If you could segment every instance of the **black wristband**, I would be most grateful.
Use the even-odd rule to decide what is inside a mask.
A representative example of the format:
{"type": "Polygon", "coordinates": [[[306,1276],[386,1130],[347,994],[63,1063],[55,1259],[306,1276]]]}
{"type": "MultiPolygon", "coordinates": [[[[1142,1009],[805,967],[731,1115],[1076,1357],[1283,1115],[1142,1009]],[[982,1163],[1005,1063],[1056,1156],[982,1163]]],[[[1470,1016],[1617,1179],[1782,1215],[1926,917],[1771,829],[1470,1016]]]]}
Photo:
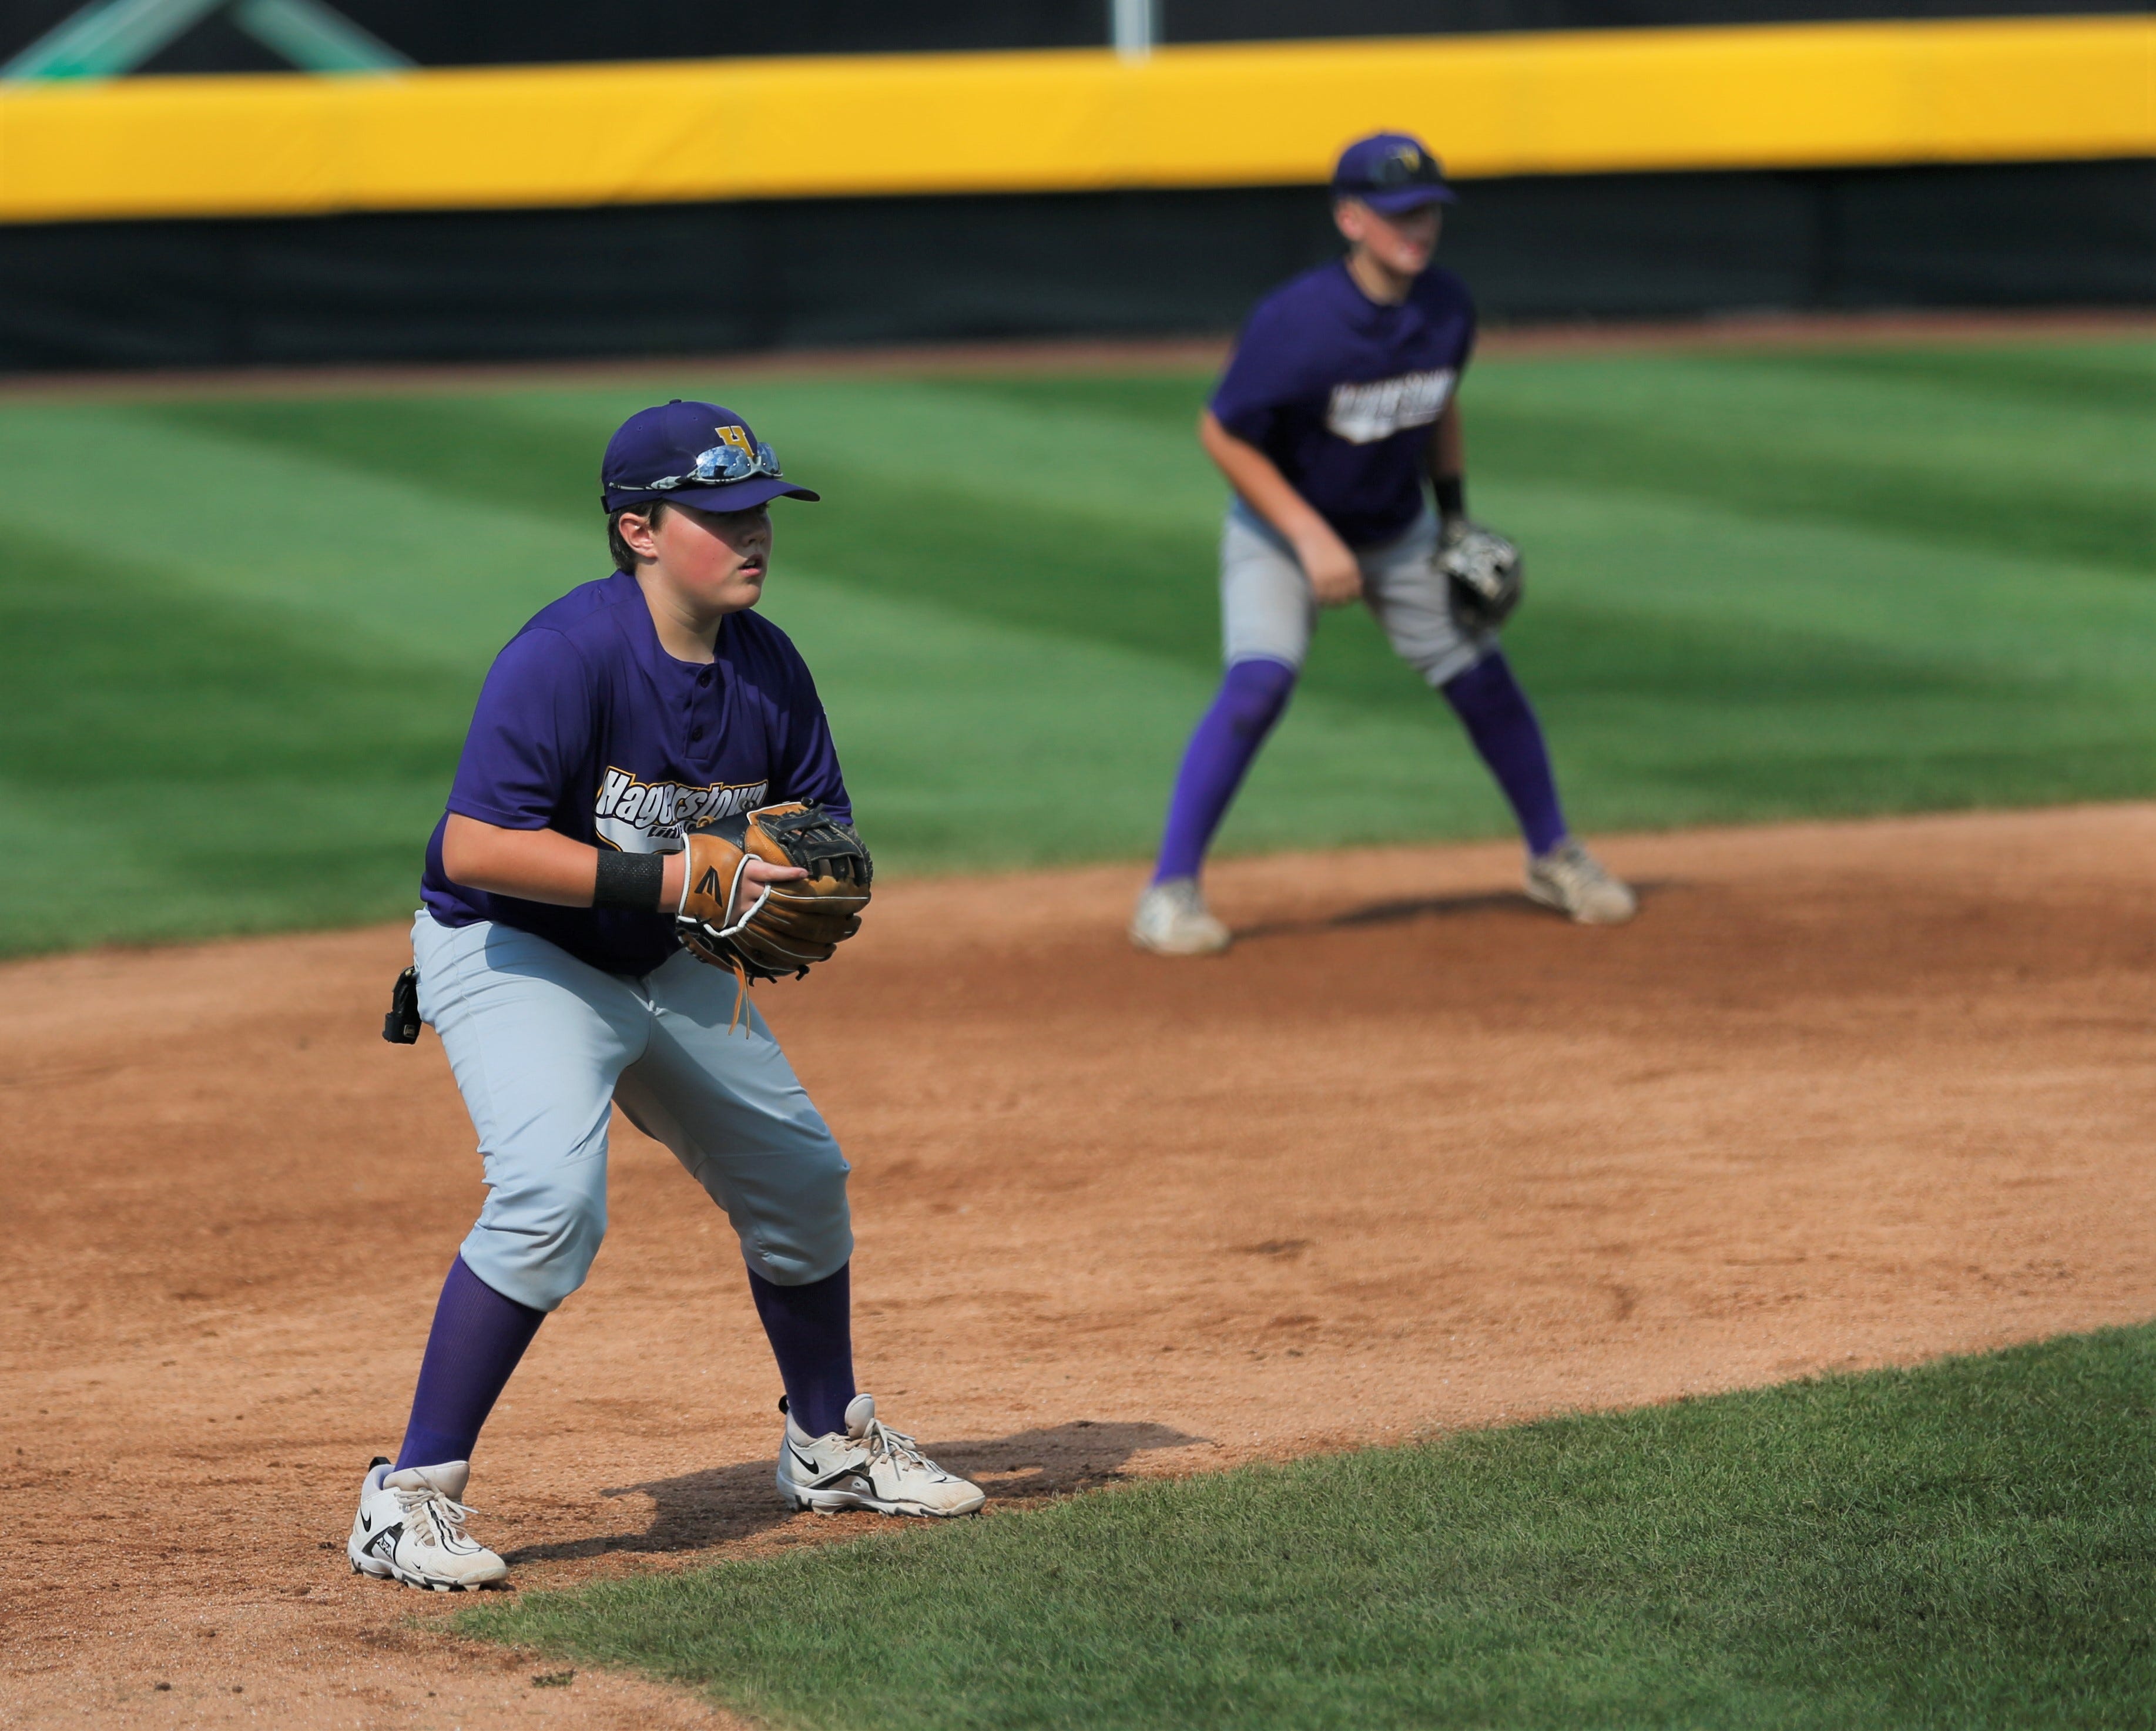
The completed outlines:
{"type": "Polygon", "coordinates": [[[644,912],[658,912],[666,856],[657,853],[631,853],[603,850],[598,854],[593,904],[593,908],[623,908],[644,912]]]}
{"type": "Polygon", "coordinates": [[[1449,519],[1466,516],[1463,475],[1435,477],[1434,489],[1437,506],[1441,516],[1449,519]]]}

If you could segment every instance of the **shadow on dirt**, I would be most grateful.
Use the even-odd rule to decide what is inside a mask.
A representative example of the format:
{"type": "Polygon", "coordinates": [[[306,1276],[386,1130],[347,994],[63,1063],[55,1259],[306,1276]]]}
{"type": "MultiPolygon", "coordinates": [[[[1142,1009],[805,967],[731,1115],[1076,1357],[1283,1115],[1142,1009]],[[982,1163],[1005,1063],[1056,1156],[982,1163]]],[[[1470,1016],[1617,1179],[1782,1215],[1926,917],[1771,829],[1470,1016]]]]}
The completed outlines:
{"type": "MultiPolygon", "coordinates": [[[[773,1460],[767,1458],[605,1491],[608,1497],[647,1496],[656,1506],[645,1530],[518,1549],[504,1555],[511,1564],[592,1558],[608,1554],[675,1553],[716,1548],[788,1523],[797,1518],[777,1494],[773,1460]]],[[[1122,1477],[1122,1466],[1140,1453],[1188,1446],[1205,1441],[1159,1424],[1081,1421],[1023,1431],[1000,1439],[923,1443],[932,1459],[983,1484],[994,1503],[1034,1500],[1096,1487],[1122,1477]]]]}
{"type": "MultiPolygon", "coordinates": [[[[1378,902],[1342,911],[1320,918],[1271,921],[1235,929],[1238,943],[1332,930],[1408,922],[1419,918],[1457,917],[1499,911],[1543,920],[1562,917],[1516,891],[1500,891],[1378,902]]],[[[1681,886],[1671,881],[1634,881],[1632,886],[1643,905],[1681,886]]]]}

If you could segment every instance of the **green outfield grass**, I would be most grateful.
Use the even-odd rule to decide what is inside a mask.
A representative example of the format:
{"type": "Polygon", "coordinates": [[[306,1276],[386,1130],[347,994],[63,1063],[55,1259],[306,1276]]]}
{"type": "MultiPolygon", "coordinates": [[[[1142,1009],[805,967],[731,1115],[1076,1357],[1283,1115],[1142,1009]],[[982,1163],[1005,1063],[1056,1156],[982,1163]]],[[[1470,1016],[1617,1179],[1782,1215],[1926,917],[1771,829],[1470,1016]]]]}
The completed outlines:
{"type": "MultiPolygon", "coordinates": [[[[2091,340],[2015,346],[1491,360],[1466,386],[1473,506],[1528,549],[1532,596],[1507,641],[1545,717],[1575,819],[1603,829],[2156,794],[2156,344],[2091,340]]],[[[479,681],[494,650],[547,599],[606,568],[593,473],[606,432],[654,390],[626,384],[370,397],[0,403],[0,947],[2,952],[375,919],[405,911],[479,681]]],[[[1214,542],[1222,492],[1189,436],[1206,381],[1195,376],[779,381],[694,375],[666,380],[657,394],[712,393],[748,413],[828,504],[783,506],[768,612],[796,634],[819,673],[871,843],[898,870],[1142,856],[1152,840],[1174,763],[1215,677],[1214,542]]],[[[1302,692],[1229,824],[1229,849],[1292,845],[1324,798],[1323,835],[1376,839],[1503,834],[1507,816],[1450,718],[1358,614],[1328,619],[1302,692]]]]}
{"type": "Polygon", "coordinates": [[[696,1687],[772,1724],[830,1731],[1377,1731],[1377,1728],[1776,1728],[2146,1727],[2156,1711],[2156,1333],[2144,1327],[1903,1371],[1852,1376],[1168,1483],[1139,1484],[932,1531],[916,1528],[711,1569],[649,1574],[466,1610],[461,1631],[696,1687]]]}

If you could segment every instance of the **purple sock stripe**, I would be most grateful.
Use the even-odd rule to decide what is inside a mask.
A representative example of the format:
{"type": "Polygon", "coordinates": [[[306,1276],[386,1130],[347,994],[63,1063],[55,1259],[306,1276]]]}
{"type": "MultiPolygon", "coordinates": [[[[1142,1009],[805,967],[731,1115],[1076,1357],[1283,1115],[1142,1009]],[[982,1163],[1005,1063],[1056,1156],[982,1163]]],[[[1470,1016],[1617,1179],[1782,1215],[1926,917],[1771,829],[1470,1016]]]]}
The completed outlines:
{"type": "Polygon", "coordinates": [[[1443,693],[1459,715],[1472,742],[1511,804],[1530,852],[1540,855],[1561,844],[1568,835],[1543,733],[1534,713],[1501,651],[1495,650],[1442,687],[1443,693]]]}
{"type": "Polygon", "coordinates": [[[797,1286],[780,1286],[747,1269],[751,1292],[784,1384],[790,1416],[801,1430],[815,1437],[842,1430],[845,1408],[856,1394],[850,1344],[850,1265],[821,1281],[797,1286]]]}
{"type": "Polygon", "coordinates": [[[438,1302],[405,1436],[394,1465],[398,1469],[470,1459],[484,1423],[546,1314],[501,1295],[480,1280],[459,1257],[454,1261],[438,1302]]]}
{"type": "Polygon", "coordinates": [[[1198,876],[1206,850],[1257,752],[1285,710],[1299,675],[1295,668],[1266,659],[1236,661],[1227,669],[1216,698],[1196,728],[1186,752],[1173,794],[1153,881],[1198,876]]]}

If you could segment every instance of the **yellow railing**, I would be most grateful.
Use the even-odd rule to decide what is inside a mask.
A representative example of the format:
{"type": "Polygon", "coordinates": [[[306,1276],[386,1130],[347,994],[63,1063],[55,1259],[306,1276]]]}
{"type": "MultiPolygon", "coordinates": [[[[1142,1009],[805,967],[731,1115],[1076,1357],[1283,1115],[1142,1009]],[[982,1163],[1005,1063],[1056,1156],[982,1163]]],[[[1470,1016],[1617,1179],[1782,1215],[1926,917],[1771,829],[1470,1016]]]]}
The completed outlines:
{"type": "Polygon", "coordinates": [[[1096,51],[690,61],[363,74],[146,78],[10,89],[0,100],[0,221],[542,206],[783,197],[1317,183],[1346,139],[1382,125],[1420,131],[1459,175],[2095,158],[2156,154],[2156,22],[2139,16],[1514,34],[1173,48],[1135,64],[1096,51]]]}

